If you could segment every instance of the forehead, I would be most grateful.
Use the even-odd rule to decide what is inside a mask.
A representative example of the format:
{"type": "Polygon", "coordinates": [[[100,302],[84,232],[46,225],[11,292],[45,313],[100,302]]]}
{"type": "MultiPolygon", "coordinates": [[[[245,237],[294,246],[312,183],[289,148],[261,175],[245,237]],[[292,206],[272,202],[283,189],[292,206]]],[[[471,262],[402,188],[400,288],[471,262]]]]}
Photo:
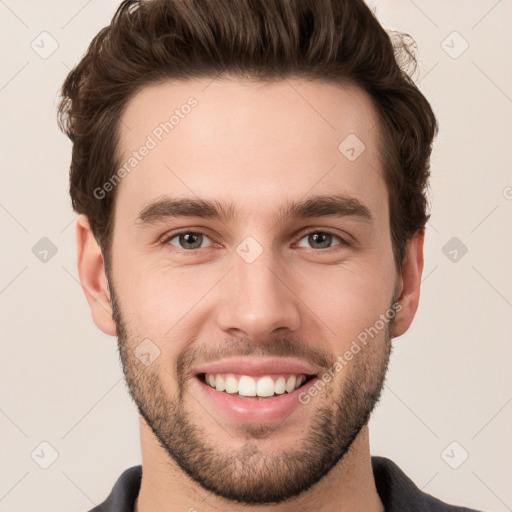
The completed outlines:
{"type": "Polygon", "coordinates": [[[289,79],[271,83],[256,83],[233,78],[211,79],[163,82],[143,88],[127,104],[119,124],[119,163],[125,171],[117,189],[116,212],[134,219],[147,203],[162,196],[192,196],[235,203],[242,217],[271,215],[285,201],[302,199],[309,194],[341,193],[353,196],[377,209],[387,211],[387,195],[379,158],[377,117],[371,102],[365,93],[353,86],[339,86],[316,81],[289,79]]]}

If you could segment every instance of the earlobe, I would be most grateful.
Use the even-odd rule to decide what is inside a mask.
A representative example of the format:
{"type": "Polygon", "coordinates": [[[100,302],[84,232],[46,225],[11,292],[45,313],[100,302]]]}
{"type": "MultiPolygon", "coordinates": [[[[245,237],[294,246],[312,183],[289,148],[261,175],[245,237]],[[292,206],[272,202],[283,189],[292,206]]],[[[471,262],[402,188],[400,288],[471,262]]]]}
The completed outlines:
{"type": "Polygon", "coordinates": [[[91,229],[88,219],[85,215],[79,215],[76,226],[77,264],[80,281],[90,308],[93,319],[98,328],[108,335],[116,336],[116,326],[113,319],[108,282],[106,275],[103,255],[91,229]]]}
{"type": "Polygon", "coordinates": [[[393,337],[398,337],[406,332],[410,326],[418,308],[420,292],[421,278],[423,270],[424,261],[423,252],[424,234],[425,230],[422,227],[411,239],[408,243],[406,255],[403,263],[397,291],[397,300],[400,304],[401,308],[395,319],[393,327],[393,337]]]}

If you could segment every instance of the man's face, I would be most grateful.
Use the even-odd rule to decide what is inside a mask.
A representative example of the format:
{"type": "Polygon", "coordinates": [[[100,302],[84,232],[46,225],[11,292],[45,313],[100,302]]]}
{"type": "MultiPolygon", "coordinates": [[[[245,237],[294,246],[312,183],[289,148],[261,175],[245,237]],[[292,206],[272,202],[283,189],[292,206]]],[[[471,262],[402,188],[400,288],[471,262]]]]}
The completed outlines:
{"type": "Polygon", "coordinates": [[[368,418],[381,390],[389,356],[392,321],[378,322],[394,303],[397,280],[389,229],[388,195],[377,148],[377,118],[366,96],[356,88],[290,80],[265,85],[219,79],[158,84],[142,90],[129,102],[120,122],[120,153],[123,164],[138,150],[138,162],[118,186],[109,277],[123,366],[130,390],[143,418],[169,456],[201,486],[223,497],[249,503],[276,502],[300,493],[318,481],[342,458],[368,418]],[[183,199],[211,201],[228,215],[218,218],[198,209],[173,208],[168,202],[183,199]],[[324,208],[302,208],[283,215],[289,205],[311,201],[310,207],[322,196],[336,197],[345,203],[326,202],[324,208]],[[160,126],[193,95],[197,103],[191,108],[181,109],[168,133],[160,126]],[[365,345],[361,334],[374,327],[365,345]],[[351,361],[343,355],[353,347],[351,361]],[[274,396],[251,396],[254,391],[274,396]],[[321,379],[330,370],[334,378],[321,379]]]}

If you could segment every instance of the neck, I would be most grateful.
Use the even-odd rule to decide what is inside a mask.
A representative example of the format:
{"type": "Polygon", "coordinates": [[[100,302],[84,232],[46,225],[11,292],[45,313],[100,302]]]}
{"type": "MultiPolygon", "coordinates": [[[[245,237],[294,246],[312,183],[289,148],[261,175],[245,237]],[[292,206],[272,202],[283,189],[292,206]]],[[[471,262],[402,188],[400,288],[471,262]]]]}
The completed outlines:
{"type": "Polygon", "coordinates": [[[225,512],[290,512],[298,510],[314,510],[318,512],[344,511],[359,512],[385,512],[376,489],[371,464],[369,444],[368,426],[363,427],[345,457],[320,481],[307,491],[298,496],[278,505],[242,505],[214,495],[189,478],[169,457],[143,419],[141,417],[140,426],[143,474],[139,494],[135,504],[134,512],[165,512],[177,510],[203,512],[211,512],[221,510],[225,512]]]}

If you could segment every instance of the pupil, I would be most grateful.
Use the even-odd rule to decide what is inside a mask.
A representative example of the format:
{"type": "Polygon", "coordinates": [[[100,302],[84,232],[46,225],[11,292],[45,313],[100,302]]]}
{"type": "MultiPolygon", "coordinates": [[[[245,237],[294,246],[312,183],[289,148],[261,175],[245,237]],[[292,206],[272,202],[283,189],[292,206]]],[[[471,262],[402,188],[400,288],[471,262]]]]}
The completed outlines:
{"type": "Polygon", "coordinates": [[[331,239],[332,238],[330,234],[326,233],[317,233],[310,235],[310,240],[311,238],[313,244],[318,244],[323,247],[320,248],[325,248],[329,247],[331,239]]]}
{"type": "Polygon", "coordinates": [[[182,235],[181,236],[182,240],[184,240],[185,245],[187,245],[185,248],[191,249],[190,248],[194,249],[200,247],[201,243],[200,235],[191,233],[187,233],[182,235]],[[191,248],[190,245],[194,245],[191,248]],[[195,243],[194,241],[195,238],[195,243]],[[198,242],[199,239],[199,244],[198,242]]]}

